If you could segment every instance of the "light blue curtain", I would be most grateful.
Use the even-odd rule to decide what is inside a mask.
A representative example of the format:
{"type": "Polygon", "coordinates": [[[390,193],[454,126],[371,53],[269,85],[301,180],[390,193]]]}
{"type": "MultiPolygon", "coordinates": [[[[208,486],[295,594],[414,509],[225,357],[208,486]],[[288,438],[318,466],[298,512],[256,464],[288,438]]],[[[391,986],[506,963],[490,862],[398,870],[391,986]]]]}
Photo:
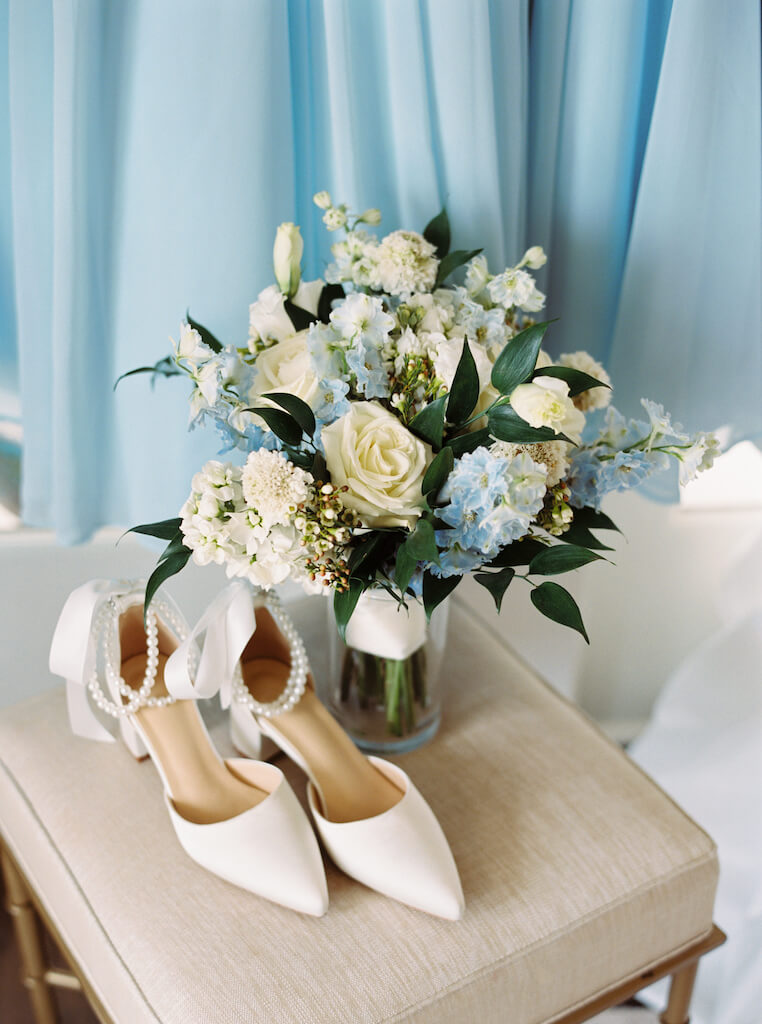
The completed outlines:
{"type": "Polygon", "coordinates": [[[150,0],[9,0],[9,87],[12,235],[19,363],[25,432],[23,506],[26,522],[55,527],[62,541],[80,541],[102,522],[130,524],[173,514],[186,495],[191,474],[218,447],[215,437],[185,430],[187,411],[183,384],[134,378],[110,390],[119,372],[161,358],[187,307],[226,340],[246,341],[248,305],[272,278],[270,258],[273,231],[283,219],[302,223],[307,275],[321,273],[330,244],[310,197],[320,187],[356,208],[382,207],[385,227],[421,226],[446,200],[458,247],[482,246],[498,268],[520,257],[526,244],[544,244],[550,255],[546,278],[557,349],[587,348],[615,372],[618,404],[633,412],[641,393],[664,401],[691,427],[732,423],[738,437],[762,433],[759,290],[760,190],[759,6],[752,0],[720,5],[703,0],[150,0]]]}

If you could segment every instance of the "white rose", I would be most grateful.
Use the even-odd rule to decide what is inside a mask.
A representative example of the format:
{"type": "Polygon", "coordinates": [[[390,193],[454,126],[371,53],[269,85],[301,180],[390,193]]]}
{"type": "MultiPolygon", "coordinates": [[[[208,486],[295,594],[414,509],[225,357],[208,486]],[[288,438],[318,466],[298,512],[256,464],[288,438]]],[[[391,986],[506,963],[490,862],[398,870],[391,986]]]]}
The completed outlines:
{"type": "Polygon", "coordinates": [[[321,431],[327,466],[333,486],[349,488],[341,495],[344,504],[358,513],[364,525],[369,527],[402,526],[411,529],[421,513],[422,497],[421,482],[432,457],[431,448],[412,434],[396,417],[376,402],[358,402],[351,405],[349,412],[321,431]]]}
{"type": "Polygon", "coordinates": [[[303,242],[298,226],[290,222],[280,224],[277,230],[273,251],[273,263],[276,280],[282,293],[287,297],[291,297],[296,293],[299,286],[301,274],[301,262],[303,251],[303,242]]]}
{"type": "Polygon", "coordinates": [[[585,422],[585,415],[576,408],[568,394],[568,385],[560,379],[551,377],[540,377],[529,383],[518,385],[510,395],[510,403],[515,412],[533,427],[549,427],[557,433],[563,433],[578,445],[585,422]]]}
{"type": "Polygon", "coordinates": [[[318,379],[313,369],[306,340],[308,331],[304,330],[260,353],[255,364],[257,373],[250,399],[271,392],[285,392],[299,397],[309,405],[313,403],[318,391],[318,379]]]}
{"type": "MultiPolygon", "coordinates": [[[[261,339],[267,342],[281,342],[294,335],[294,327],[285,309],[284,296],[276,285],[271,285],[258,294],[257,301],[250,305],[249,312],[250,334],[253,339],[261,339]]],[[[322,278],[311,282],[301,282],[292,299],[294,304],[316,316],[319,299],[324,285],[322,278]]]]}

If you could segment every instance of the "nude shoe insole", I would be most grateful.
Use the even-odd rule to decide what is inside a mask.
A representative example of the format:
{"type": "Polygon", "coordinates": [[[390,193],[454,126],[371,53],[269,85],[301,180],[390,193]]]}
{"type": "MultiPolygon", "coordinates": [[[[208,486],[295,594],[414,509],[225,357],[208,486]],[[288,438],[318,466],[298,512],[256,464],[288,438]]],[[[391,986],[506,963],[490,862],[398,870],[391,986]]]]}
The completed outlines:
{"type": "MultiPolygon", "coordinates": [[[[348,822],[373,817],[386,811],[399,802],[402,794],[358,749],[316,696],[310,679],[302,698],[292,710],[279,714],[269,722],[302,756],[317,787],[325,817],[334,822],[348,822]]],[[[284,690],[290,666],[277,658],[255,657],[242,663],[243,679],[255,699],[263,703],[272,702],[284,690]]]]}
{"type": "MultiPolygon", "coordinates": [[[[180,701],[158,708],[142,707],[135,715],[164,773],[175,808],[183,818],[197,824],[210,824],[227,820],[261,803],[270,794],[234,776],[214,750],[202,724],[195,701],[180,701]]],[[[145,635],[142,626],[142,609],[136,606],[125,611],[121,625],[122,649],[128,656],[122,660],[121,674],[127,684],[136,690],[142,684],[146,666],[145,635]],[[137,621],[131,621],[133,609],[137,611],[137,621]],[[130,653],[142,647],[143,653],[130,653]]],[[[176,644],[160,626],[159,635],[159,661],[152,696],[162,697],[167,694],[163,677],[165,662],[176,644]]]]}

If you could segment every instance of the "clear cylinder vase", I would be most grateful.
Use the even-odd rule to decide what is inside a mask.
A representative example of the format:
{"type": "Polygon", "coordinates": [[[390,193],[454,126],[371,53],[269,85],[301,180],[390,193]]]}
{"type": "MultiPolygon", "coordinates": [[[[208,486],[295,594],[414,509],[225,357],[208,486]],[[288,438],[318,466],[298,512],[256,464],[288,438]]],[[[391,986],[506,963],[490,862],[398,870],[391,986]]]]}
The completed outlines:
{"type": "Polygon", "coordinates": [[[357,745],[365,751],[376,753],[401,753],[417,748],[434,736],[440,723],[442,702],[441,667],[446,638],[448,610],[446,601],[436,609],[428,624],[420,599],[407,598],[405,606],[383,589],[370,589],[362,595],[347,628],[345,643],[340,638],[330,609],[330,672],[320,696],[357,745]]]}

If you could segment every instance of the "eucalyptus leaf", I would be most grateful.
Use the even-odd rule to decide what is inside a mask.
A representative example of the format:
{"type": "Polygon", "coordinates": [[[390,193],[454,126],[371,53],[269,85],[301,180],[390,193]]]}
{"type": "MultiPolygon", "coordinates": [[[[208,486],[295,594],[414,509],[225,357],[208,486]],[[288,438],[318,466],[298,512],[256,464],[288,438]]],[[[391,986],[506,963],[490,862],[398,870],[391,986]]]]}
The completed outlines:
{"type": "Polygon", "coordinates": [[[341,284],[326,284],[323,288],[321,292],[318,304],[317,319],[326,324],[330,322],[330,314],[332,310],[332,303],[338,299],[345,297],[345,293],[341,284]]]}
{"type": "Polygon", "coordinates": [[[284,308],[292,323],[296,332],[306,329],[318,319],[317,315],[311,313],[301,307],[296,305],[290,299],[284,298],[284,308]]]}
{"type": "Polygon", "coordinates": [[[303,431],[301,426],[290,414],[281,409],[267,406],[261,407],[248,407],[242,411],[255,413],[263,419],[274,433],[287,445],[296,447],[301,443],[303,431]]]}
{"type": "Polygon", "coordinates": [[[535,368],[542,341],[550,321],[533,325],[516,334],[505,346],[493,366],[491,377],[492,384],[503,395],[510,395],[516,387],[530,379],[535,368]]]}
{"type": "Polygon", "coordinates": [[[333,604],[335,621],[341,638],[345,641],[347,625],[366,586],[363,581],[350,578],[348,589],[342,592],[336,591],[334,595],[333,604]]]}
{"type": "Polygon", "coordinates": [[[222,344],[210,330],[203,325],[193,319],[190,315],[189,311],[186,311],[186,320],[189,325],[199,333],[203,342],[216,353],[221,352],[223,348],[222,344]]]}
{"type": "Polygon", "coordinates": [[[548,427],[533,427],[517,414],[510,405],[505,404],[493,408],[488,416],[489,430],[493,437],[508,442],[520,444],[546,441],[571,440],[562,433],[557,433],[548,427]]]}
{"type": "Polygon", "coordinates": [[[426,570],[423,575],[423,584],[422,589],[424,608],[427,620],[430,620],[432,613],[454,590],[461,581],[463,576],[457,575],[441,578],[435,576],[426,570]]]}
{"type": "Polygon", "coordinates": [[[443,395],[431,402],[413,417],[409,424],[410,430],[437,450],[441,447],[444,429],[445,411],[448,395],[443,395]]]}
{"type": "Polygon", "coordinates": [[[469,251],[463,250],[456,250],[449,253],[441,261],[436,281],[435,287],[442,285],[453,272],[459,267],[465,264],[482,252],[481,248],[469,251]]]}
{"type": "Polygon", "coordinates": [[[547,547],[533,558],[528,569],[529,574],[542,575],[552,575],[571,571],[596,560],[601,560],[601,556],[586,548],[575,545],[567,544],[547,547]]]}
{"type": "Polygon", "coordinates": [[[545,581],[531,591],[531,599],[534,606],[544,615],[553,621],[573,629],[580,633],[589,645],[589,639],[583,623],[579,608],[571,595],[560,585],[551,581],[545,581]]]}
{"type": "Polygon", "coordinates": [[[296,395],[287,393],[273,392],[261,396],[274,402],[289,413],[309,437],[313,437],[316,427],[316,421],[312,410],[309,405],[296,395]]]}
{"type": "Polygon", "coordinates": [[[454,424],[460,424],[466,421],[477,404],[480,390],[478,373],[468,340],[464,338],[462,352],[450,390],[446,414],[449,421],[454,424]]]}
{"type": "Polygon", "coordinates": [[[435,457],[427,469],[422,482],[422,493],[426,495],[439,493],[454,465],[454,455],[451,447],[445,445],[435,457]]]}
{"type": "Polygon", "coordinates": [[[448,254],[451,242],[451,232],[448,214],[445,206],[429,223],[423,231],[423,236],[428,242],[436,247],[436,259],[441,260],[448,254]]]}
{"type": "Polygon", "coordinates": [[[478,430],[469,432],[447,440],[446,446],[452,449],[453,453],[456,458],[473,451],[477,448],[491,443],[490,432],[488,428],[482,428],[478,430]]]}
{"type": "Polygon", "coordinates": [[[495,603],[498,614],[501,609],[502,600],[507,589],[515,575],[515,569],[510,567],[506,567],[495,573],[475,573],[474,577],[476,581],[490,593],[495,603]]]}
{"type": "Polygon", "coordinates": [[[609,385],[582,371],[570,367],[560,366],[547,366],[534,371],[533,378],[540,376],[547,376],[557,378],[566,382],[569,387],[569,395],[573,397],[589,389],[600,387],[611,388],[609,385]]]}

